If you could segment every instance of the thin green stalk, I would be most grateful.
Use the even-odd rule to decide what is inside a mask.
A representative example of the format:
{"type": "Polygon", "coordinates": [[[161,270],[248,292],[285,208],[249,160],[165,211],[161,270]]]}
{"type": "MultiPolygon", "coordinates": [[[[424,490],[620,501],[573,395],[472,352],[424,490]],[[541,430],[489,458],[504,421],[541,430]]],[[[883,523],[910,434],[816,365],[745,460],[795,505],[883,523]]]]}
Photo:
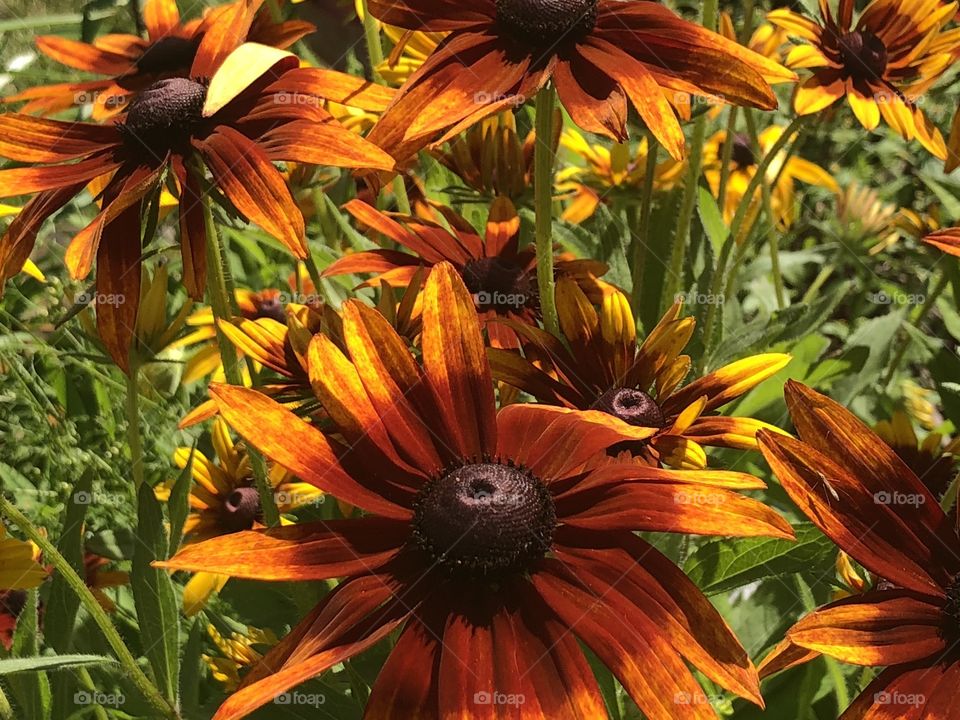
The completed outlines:
{"type": "MultiPolygon", "coordinates": [[[[762,203],[769,225],[767,235],[771,264],[771,271],[775,292],[777,307],[782,310],[786,305],[786,299],[779,257],[779,238],[777,228],[777,220],[773,210],[770,183],[763,177],[760,184],[762,203]]],[[[755,153],[759,153],[761,149],[755,115],[749,107],[745,112],[745,118],[752,145],[755,153]]]]}
{"type": "Polygon", "coordinates": [[[84,581],[48,538],[21,513],[6,497],[0,496],[0,512],[9,519],[32,541],[40,548],[44,557],[64,579],[99,628],[124,670],[124,674],[137,688],[148,702],[165,718],[178,719],[178,713],[167,701],[142,670],[134,657],[126,646],[104,610],[88,588],[84,581]]]}
{"type": "Polygon", "coordinates": [[[536,141],[534,157],[535,229],[538,285],[541,309],[545,330],[560,338],[559,322],[556,307],[553,256],[552,222],[555,151],[549,139],[553,137],[553,126],[556,91],[552,84],[548,84],[538,94],[536,100],[536,124],[535,131],[536,141]]]}
{"type": "Polygon", "coordinates": [[[836,266],[833,261],[829,261],[827,265],[822,268],[801,299],[801,303],[808,304],[812,301],[820,289],[836,270],[836,266]]]}
{"type": "MultiPolygon", "coordinates": [[[[207,252],[208,298],[214,314],[217,339],[226,379],[230,384],[239,386],[243,384],[236,350],[219,326],[219,322],[229,322],[233,316],[231,308],[235,301],[228,287],[228,272],[226,268],[221,236],[218,232],[213,217],[209,196],[203,200],[203,207],[207,244],[207,252]]],[[[279,525],[280,519],[273,488],[270,484],[264,459],[253,447],[248,447],[248,453],[252,471],[260,500],[264,523],[269,527],[279,525]]]]}
{"type": "Polygon", "coordinates": [[[134,482],[134,487],[137,493],[144,481],[143,450],[139,416],[139,399],[138,382],[140,365],[134,349],[131,353],[129,371],[127,375],[125,408],[127,424],[127,437],[131,458],[131,469],[134,482]]]}
{"type": "MultiPolygon", "coordinates": [[[[685,259],[697,196],[702,165],[703,147],[706,137],[706,128],[707,118],[706,113],[701,113],[695,121],[688,161],[688,172],[682,197],[667,276],[665,280],[661,304],[662,309],[670,306],[681,286],[685,259]]],[[[706,29],[715,30],[717,25],[718,0],[703,0],[702,23],[706,29]]]]}
{"type": "Polygon", "coordinates": [[[659,147],[651,133],[648,140],[644,180],[641,198],[639,222],[633,242],[632,265],[631,269],[632,281],[632,291],[631,298],[635,319],[639,320],[641,301],[642,284],[646,266],[650,219],[659,147]]]}
{"type": "MultiPolygon", "coordinates": [[[[947,272],[943,272],[935,287],[926,297],[920,308],[911,320],[913,326],[918,327],[927,317],[946,288],[949,280],[947,272]]],[[[884,378],[884,384],[889,383],[898,369],[912,341],[912,335],[906,334],[901,342],[884,378]]]]}
{"type": "Polygon", "coordinates": [[[718,205],[721,210],[725,207],[726,192],[728,186],[732,163],[732,159],[737,118],[739,107],[732,104],[729,108],[725,137],[721,150],[721,170],[717,198],[718,205]]]}

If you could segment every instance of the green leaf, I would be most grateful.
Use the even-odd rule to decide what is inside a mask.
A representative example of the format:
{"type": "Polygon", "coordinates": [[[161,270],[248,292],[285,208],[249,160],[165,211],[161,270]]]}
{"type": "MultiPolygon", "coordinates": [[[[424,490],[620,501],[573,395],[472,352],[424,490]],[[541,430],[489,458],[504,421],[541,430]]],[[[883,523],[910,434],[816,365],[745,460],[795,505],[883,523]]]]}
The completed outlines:
{"type": "Polygon", "coordinates": [[[84,654],[67,654],[65,655],[50,655],[14,658],[0,660],[0,675],[7,675],[26,672],[53,671],[82,666],[116,664],[116,660],[110,657],[84,654]]]}
{"type": "Polygon", "coordinates": [[[763,538],[751,538],[733,541],[723,540],[710,541],[698,548],[685,563],[685,571],[696,584],[707,594],[714,594],[728,591],[765,578],[790,573],[823,571],[833,563],[834,545],[811,522],[794,524],[797,541],[763,538]]]}
{"type": "Polygon", "coordinates": [[[152,489],[144,483],[139,489],[138,528],[138,541],[135,547],[132,564],[131,581],[144,652],[150,662],[158,688],[172,703],[177,704],[179,677],[179,616],[177,600],[172,581],[168,573],[151,566],[152,561],[166,559],[169,545],[164,527],[161,507],[152,489]]]}
{"type": "Polygon", "coordinates": [[[698,212],[704,231],[709,239],[715,254],[719,255],[723,245],[729,235],[729,229],[724,222],[721,212],[714,197],[707,187],[700,186],[698,190],[698,212]]]}
{"type": "MultiPolygon", "coordinates": [[[[60,573],[54,573],[44,612],[44,636],[47,643],[58,653],[68,653],[72,648],[74,632],[80,600],[60,573]]],[[[77,495],[90,494],[95,473],[89,469],[80,476],[73,489],[65,507],[62,529],[57,544],[58,549],[74,570],[82,577],[84,572],[83,528],[89,503],[76,501],[77,495]]],[[[70,689],[74,684],[73,675],[59,675],[52,679],[52,691],[54,717],[65,717],[72,708],[70,689]]]]}

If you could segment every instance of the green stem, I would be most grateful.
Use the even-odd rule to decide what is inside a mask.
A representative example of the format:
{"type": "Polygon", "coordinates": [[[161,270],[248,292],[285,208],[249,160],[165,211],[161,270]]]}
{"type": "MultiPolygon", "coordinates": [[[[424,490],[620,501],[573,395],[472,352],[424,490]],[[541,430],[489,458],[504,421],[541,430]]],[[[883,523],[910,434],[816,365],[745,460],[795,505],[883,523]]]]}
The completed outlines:
{"type": "Polygon", "coordinates": [[[644,181],[642,189],[639,224],[633,242],[632,265],[631,271],[632,279],[632,291],[631,298],[635,319],[639,321],[641,302],[642,284],[646,266],[650,219],[659,147],[651,133],[648,139],[644,181]]]}
{"type": "Polygon", "coordinates": [[[822,268],[801,299],[801,303],[808,304],[813,300],[819,290],[836,270],[836,264],[831,260],[826,266],[822,268]]]}
{"type": "MultiPolygon", "coordinates": [[[[779,239],[777,225],[777,220],[773,211],[772,198],[770,183],[763,177],[760,184],[763,208],[769,223],[767,234],[770,256],[772,277],[778,309],[783,309],[786,305],[786,301],[779,256],[779,239]]],[[[752,145],[755,153],[759,154],[761,149],[756,121],[753,111],[748,108],[745,112],[745,118],[752,145]]]]}
{"type": "Polygon", "coordinates": [[[536,123],[535,132],[536,142],[534,156],[535,229],[538,283],[542,316],[545,330],[560,338],[560,330],[556,306],[553,258],[552,224],[555,151],[550,141],[553,136],[553,126],[556,91],[551,83],[538,93],[536,100],[536,123]]]}
{"type": "MultiPolygon", "coordinates": [[[[911,320],[911,325],[918,327],[927,317],[946,288],[948,283],[948,273],[943,272],[934,289],[928,294],[919,310],[911,320]]],[[[884,378],[884,385],[892,380],[912,342],[912,336],[907,334],[901,342],[884,378]]]]}
{"type": "MultiPolygon", "coordinates": [[[[225,265],[225,258],[221,237],[216,228],[209,196],[205,196],[203,206],[207,245],[208,298],[214,314],[217,339],[226,379],[231,385],[242,386],[243,383],[236,350],[220,327],[219,322],[229,322],[233,316],[231,309],[235,299],[228,288],[228,271],[225,265]]],[[[269,482],[266,464],[262,456],[252,447],[248,447],[248,454],[262,509],[264,524],[270,527],[279,525],[280,519],[273,488],[269,482]]]]}
{"type": "Polygon", "coordinates": [[[134,487],[137,493],[144,481],[143,451],[139,415],[139,401],[138,382],[140,365],[134,349],[130,358],[129,372],[127,376],[125,409],[127,424],[127,437],[131,458],[131,472],[134,482],[134,487]]]}
{"type": "Polygon", "coordinates": [[[94,622],[100,629],[128,677],[151,705],[164,717],[174,719],[179,717],[177,712],[167,701],[142,670],[114,627],[106,613],[76,571],[44,534],[5,497],[0,496],[0,512],[9,519],[32,541],[39,547],[46,561],[52,564],[78,598],[94,622]]]}
{"type": "Polygon", "coordinates": [[[739,107],[732,104],[729,109],[725,137],[721,150],[721,170],[717,198],[718,205],[722,212],[725,205],[726,193],[732,166],[732,159],[737,118],[739,107]]]}
{"type": "MultiPolygon", "coordinates": [[[[696,202],[702,166],[703,147],[706,136],[707,114],[702,112],[695,120],[688,161],[688,172],[682,197],[667,276],[665,279],[661,305],[662,310],[671,305],[683,282],[684,264],[696,202]]],[[[715,30],[717,25],[718,0],[704,0],[702,14],[702,25],[710,30],[715,30]]]]}

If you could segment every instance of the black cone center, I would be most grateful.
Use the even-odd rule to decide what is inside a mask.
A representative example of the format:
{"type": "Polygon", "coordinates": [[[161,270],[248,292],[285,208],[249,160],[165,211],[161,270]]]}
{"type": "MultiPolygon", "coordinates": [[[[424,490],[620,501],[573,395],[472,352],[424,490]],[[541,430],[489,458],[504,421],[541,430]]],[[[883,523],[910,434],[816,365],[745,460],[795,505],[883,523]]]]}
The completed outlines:
{"type": "Polygon", "coordinates": [[[662,428],[666,422],[661,409],[655,400],[646,393],[640,390],[631,388],[615,388],[609,390],[599,397],[594,406],[597,409],[612,415],[632,425],[640,427],[662,428]]]}
{"type": "Polygon", "coordinates": [[[522,44],[542,48],[550,48],[563,43],[582,41],[594,28],[597,18],[598,0],[496,0],[496,13],[497,23],[503,31],[522,44]]]}
{"type": "Polygon", "coordinates": [[[531,275],[518,265],[497,257],[470,260],[465,264],[463,272],[464,283],[472,295],[479,311],[494,310],[503,314],[510,311],[517,312],[526,307],[535,305],[537,298],[536,289],[531,275]]]}
{"type": "Polygon", "coordinates": [[[274,296],[261,299],[257,302],[256,318],[269,318],[286,325],[286,315],[284,305],[279,296],[274,296]]]}
{"type": "Polygon", "coordinates": [[[462,465],[429,482],[421,492],[415,504],[414,541],[433,561],[451,573],[477,578],[524,572],[544,556],[550,545],[556,521],[553,501],[545,486],[527,470],[515,466],[491,462],[462,465]]]}
{"type": "Polygon", "coordinates": [[[838,42],[841,62],[848,75],[852,77],[867,80],[876,80],[882,77],[887,67],[888,55],[885,45],[877,36],[868,31],[859,30],[847,34],[839,38],[838,42]]]}
{"type": "Polygon", "coordinates": [[[258,492],[254,487],[241,487],[233,490],[223,502],[220,512],[220,525],[225,532],[237,532],[251,529],[260,516],[261,510],[258,492]]]}
{"type": "Polygon", "coordinates": [[[160,156],[171,150],[184,149],[202,116],[202,111],[207,91],[206,85],[184,78],[169,78],[153,84],[139,94],[129,107],[125,118],[119,126],[128,145],[137,151],[150,149],[160,156]]]}

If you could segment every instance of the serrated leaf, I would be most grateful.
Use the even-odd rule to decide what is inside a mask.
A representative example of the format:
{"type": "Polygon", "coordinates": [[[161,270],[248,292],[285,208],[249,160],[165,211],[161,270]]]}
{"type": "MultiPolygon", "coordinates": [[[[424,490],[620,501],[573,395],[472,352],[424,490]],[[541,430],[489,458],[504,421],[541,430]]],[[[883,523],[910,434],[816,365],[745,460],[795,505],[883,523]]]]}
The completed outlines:
{"type": "Polygon", "coordinates": [[[131,582],[143,648],[153,670],[158,688],[172,703],[177,704],[179,680],[179,616],[177,600],[172,581],[168,573],[151,566],[152,561],[166,559],[169,546],[164,526],[161,507],[152,489],[145,484],[140,487],[138,507],[138,541],[134,549],[131,576],[131,582]]]}
{"type": "Polygon", "coordinates": [[[698,548],[685,563],[685,572],[707,594],[714,594],[728,591],[771,576],[808,571],[821,572],[833,562],[834,546],[812,523],[805,522],[794,525],[797,541],[763,538],[752,538],[737,540],[717,540],[708,542],[698,548]]]}

